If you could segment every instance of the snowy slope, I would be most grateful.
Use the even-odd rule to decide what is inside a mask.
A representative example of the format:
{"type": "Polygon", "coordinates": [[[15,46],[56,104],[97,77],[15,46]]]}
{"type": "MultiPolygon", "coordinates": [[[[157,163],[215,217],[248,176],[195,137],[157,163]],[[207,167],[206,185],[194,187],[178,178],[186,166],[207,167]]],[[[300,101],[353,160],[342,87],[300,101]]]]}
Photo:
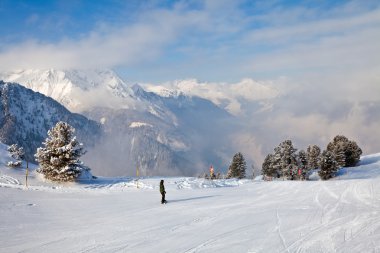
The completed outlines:
{"type": "Polygon", "coordinates": [[[245,180],[241,181],[231,180],[207,181],[195,178],[165,178],[168,205],[161,205],[158,190],[159,178],[140,179],[138,185],[134,178],[100,178],[96,180],[73,184],[59,185],[41,181],[32,171],[29,189],[24,186],[23,169],[14,170],[3,167],[7,156],[0,151],[0,213],[3,220],[0,224],[1,252],[380,252],[380,154],[362,157],[361,167],[344,170],[338,178],[328,181],[275,181],[269,182],[245,180]]]}

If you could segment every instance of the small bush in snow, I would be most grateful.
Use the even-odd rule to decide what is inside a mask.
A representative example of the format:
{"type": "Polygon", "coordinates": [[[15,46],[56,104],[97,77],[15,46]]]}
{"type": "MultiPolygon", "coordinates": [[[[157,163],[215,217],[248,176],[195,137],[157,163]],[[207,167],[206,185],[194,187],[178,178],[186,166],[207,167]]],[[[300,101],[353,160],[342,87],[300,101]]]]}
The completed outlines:
{"type": "Polygon", "coordinates": [[[18,161],[14,162],[13,161],[9,161],[7,164],[8,167],[14,168],[21,167],[22,163],[22,161],[18,161]]]}
{"type": "Polygon", "coordinates": [[[42,173],[47,179],[54,181],[73,181],[77,179],[84,170],[88,171],[89,169],[83,165],[81,161],[79,160],[80,156],[84,154],[82,144],[77,141],[74,135],[75,129],[67,123],[63,122],[58,122],[55,127],[48,131],[48,137],[43,144],[44,146],[37,149],[35,156],[40,166],[38,172],[42,173]]]}
{"type": "Polygon", "coordinates": [[[8,147],[7,151],[11,154],[12,158],[17,159],[15,160],[20,160],[24,159],[25,152],[24,151],[23,147],[20,147],[16,144],[12,144],[12,145],[8,147]]]}
{"type": "Polygon", "coordinates": [[[24,157],[25,152],[24,151],[22,147],[20,147],[16,144],[13,144],[7,148],[8,151],[13,159],[17,160],[15,161],[9,161],[7,164],[8,167],[14,168],[21,167],[22,163],[22,161],[21,161],[24,157]]]}

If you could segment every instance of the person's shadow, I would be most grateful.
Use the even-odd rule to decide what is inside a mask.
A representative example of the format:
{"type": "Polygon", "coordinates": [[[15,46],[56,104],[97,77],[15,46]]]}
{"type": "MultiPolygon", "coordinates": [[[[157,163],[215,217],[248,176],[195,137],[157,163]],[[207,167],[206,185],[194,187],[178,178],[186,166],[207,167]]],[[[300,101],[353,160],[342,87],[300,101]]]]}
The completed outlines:
{"type": "Polygon", "coordinates": [[[210,196],[205,196],[195,197],[183,199],[171,200],[166,200],[171,203],[176,202],[190,201],[193,200],[202,199],[216,197],[215,195],[208,195],[210,196]]]}

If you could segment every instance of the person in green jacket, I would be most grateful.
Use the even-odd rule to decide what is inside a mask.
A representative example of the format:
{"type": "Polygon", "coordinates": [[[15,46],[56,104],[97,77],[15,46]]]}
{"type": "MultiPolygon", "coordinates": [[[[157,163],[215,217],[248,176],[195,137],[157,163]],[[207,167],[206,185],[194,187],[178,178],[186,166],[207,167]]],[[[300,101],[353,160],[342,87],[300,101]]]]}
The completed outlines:
{"type": "Polygon", "coordinates": [[[165,199],[165,195],[166,193],[164,185],[164,180],[161,180],[160,183],[160,192],[162,196],[161,204],[163,204],[167,202],[165,199]]]}

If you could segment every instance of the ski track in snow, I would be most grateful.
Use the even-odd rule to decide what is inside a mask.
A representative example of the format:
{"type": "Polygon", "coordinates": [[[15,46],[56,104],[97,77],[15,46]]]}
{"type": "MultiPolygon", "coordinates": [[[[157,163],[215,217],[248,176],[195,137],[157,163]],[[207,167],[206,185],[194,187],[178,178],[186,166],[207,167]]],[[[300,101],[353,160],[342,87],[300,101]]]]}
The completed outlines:
{"type": "Polygon", "coordinates": [[[0,186],[15,185],[21,185],[21,183],[16,179],[10,176],[4,175],[0,175],[0,186]]]}
{"type": "Polygon", "coordinates": [[[286,241],[281,231],[281,220],[279,214],[278,209],[276,209],[276,216],[277,224],[276,229],[278,232],[278,234],[281,239],[282,245],[284,249],[288,252],[289,252],[286,242],[286,241]]]}

